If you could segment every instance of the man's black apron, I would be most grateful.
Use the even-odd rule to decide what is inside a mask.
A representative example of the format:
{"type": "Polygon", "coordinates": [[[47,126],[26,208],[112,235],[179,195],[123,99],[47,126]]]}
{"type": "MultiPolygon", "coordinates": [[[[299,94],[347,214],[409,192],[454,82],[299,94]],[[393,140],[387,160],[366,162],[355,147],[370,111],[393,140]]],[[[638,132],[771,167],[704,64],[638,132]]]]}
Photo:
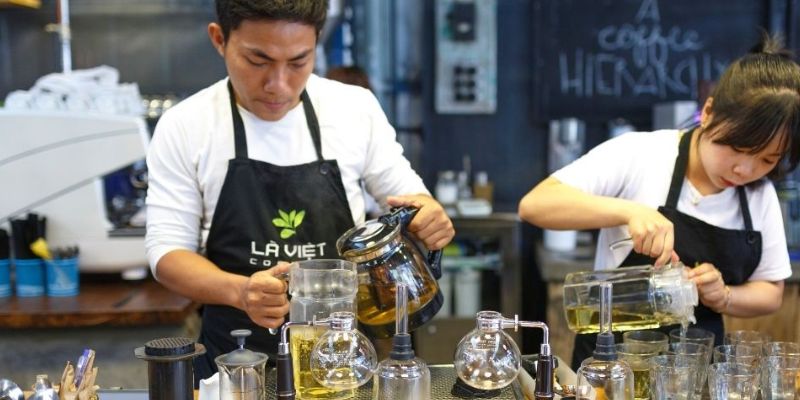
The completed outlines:
{"type": "MultiPolygon", "coordinates": [[[[741,186],[737,187],[738,196],[745,229],[737,230],[720,228],[678,211],[677,205],[686,172],[688,162],[692,130],[682,136],[666,204],[657,210],[673,223],[675,240],[674,248],[684,265],[693,267],[698,263],[711,263],[721,272],[724,282],[728,285],[739,285],[747,281],[761,261],[762,241],[761,233],[753,230],[745,188],[741,186]]],[[[715,346],[722,343],[724,329],[722,316],[701,304],[695,310],[696,326],[711,331],[715,334],[715,346]]],[[[595,346],[596,334],[576,335],[571,366],[575,371],[584,359],[591,357],[595,346]]],[[[633,252],[621,263],[620,267],[653,264],[655,259],[633,252]]],[[[674,329],[676,325],[660,328],[665,332],[674,329]]],[[[621,335],[617,334],[617,343],[621,342],[621,335]]]]}
{"type": "MultiPolygon", "coordinates": [[[[246,276],[273,266],[279,261],[290,261],[315,258],[339,258],[334,243],[340,235],[354,226],[351,213],[337,162],[323,159],[319,125],[311,102],[305,90],[301,95],[306,119],[318,160],[306,164],[283,167],[248,158],[246,137],[243,122],[237,107],[233,90],[229,81],[228,86],[234,130],[235,158],[229,161],[228,169],[218,200],[206,245],[206,257],[222,270],[246,276]]],[[[204,305],[202,315],[202,324],[199,342],[205,345],[207,352],[194,360],[195,383],[214,374],[217,370],[214,360],[217,356],[234,350],[237,346],[230,332],[236,329],[250,329],[253,334],[246,339],[247,349],[267,353],[273,361],[280,335],[271,335],[266,328],[255,325],[245,312],[232,307],[219,305],[204,305]]]]}

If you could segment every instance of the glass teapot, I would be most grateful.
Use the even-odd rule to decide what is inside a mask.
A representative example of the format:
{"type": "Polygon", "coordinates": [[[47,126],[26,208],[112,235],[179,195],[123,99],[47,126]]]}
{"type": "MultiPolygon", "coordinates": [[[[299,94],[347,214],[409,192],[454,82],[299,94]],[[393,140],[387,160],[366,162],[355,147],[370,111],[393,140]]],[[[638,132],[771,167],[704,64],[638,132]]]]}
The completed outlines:
{"type": "Polygon", "coordinates": [[[357,316],[362,328],[374,336],[381,338],[390,338],[395,332],[396,283],[404,283],[408,289],[409,332],[422,325],[433,317],[443,305],[443,297],[436,281],[441,275],[440,262],[442,250],[430,251],[426,259],[407,233],[406,227],[419,209],[411,207],[400,207],[374,220],[367,221],[345,232],[337,241],[337,248],[340,255],[357,264],[358,278],[358,291],[356,297],[357,316]]]}
{"type": "Polygon", "coordinates": [[[698,293],[694,282],[686,278],[685,267],[682,263],[678,262],[659,268],[651,266],[625,267],[606,270],[577,272],[568,274],[565,279],[563,291],[564,308],[569,328],[576,333],[596,333],[600,331],[600,283],[609,282],[613,284],[612,311],[613,323],[612,331],[622,331],[648,329],[675,324],[685,324],[695,321],[694,308],[698,303],[698,293]]]}

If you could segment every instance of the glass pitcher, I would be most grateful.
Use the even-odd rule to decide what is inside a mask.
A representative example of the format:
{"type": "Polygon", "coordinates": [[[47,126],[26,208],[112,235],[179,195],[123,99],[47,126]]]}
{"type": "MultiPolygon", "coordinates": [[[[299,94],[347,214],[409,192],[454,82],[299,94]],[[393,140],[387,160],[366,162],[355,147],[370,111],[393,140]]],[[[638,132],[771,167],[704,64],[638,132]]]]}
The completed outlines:
{"type": "Polygon", "coordinates": [[[220,386],[220,400],[264,400],[266,395],[265,384],[265,369],[268,358],[266,354],[248,350],[244,348],[245,338],[252,333],[248,329],[232,330],[231,335],[235,337],[239,346],[236,350],[219,356],[215,358],[219,373],[220,386]]]}
{"type": "Polygon", "coordinates": [[[337,249],[343,257],[358,264],[358,273],[357,316],[362,328],[373,336],[380,338],[389,338],[395,333],[396,283],[404,283],[408,289],[408,330],[412,331],[432,318],[442,306],[443,298],[436,279],[441,276],[440,262],[441,250],[429,252],[426,260],[417,246],[407,235],[406,227],[419,209],[409,207],[395,208],[391,213],[366,222],[347,231],[337,241],[337,249]]]}
{"type": "Polygon", "coordinates": [[[613,286],[612,312],[613,322],[613,331],[641,330],[676,324],[687,324],[695,321],[694,308],[698,303],[698,295],[696,286],[684,273],[685,266],[679,262],[668,266],[657,268],[650,266],[628,267],[598,271],[590,271],[571,273],[566,276],[563,291],[564,308],[569,328],[576,333],[597,333],[600,329],[600,282],[611,282],[613,286]]]}
{"type": "MultiPolygon", "coordinates": [[[[299,261],[291,264],[289,274],[290,322],[302,322],[325,319],[335,312],[345,312],[356,313],[355,303],[357,288],[356,264],[346,260],[319,259],[299,261]]],[[[295,390],[299,399],[343,399],[353,396],[353,390],[337,390],[323,386],[312,377],[310,359],[312,349],[317,341],[328,329],[324,326],[294,326],[290,333],[291,350],[295,390]]]]}

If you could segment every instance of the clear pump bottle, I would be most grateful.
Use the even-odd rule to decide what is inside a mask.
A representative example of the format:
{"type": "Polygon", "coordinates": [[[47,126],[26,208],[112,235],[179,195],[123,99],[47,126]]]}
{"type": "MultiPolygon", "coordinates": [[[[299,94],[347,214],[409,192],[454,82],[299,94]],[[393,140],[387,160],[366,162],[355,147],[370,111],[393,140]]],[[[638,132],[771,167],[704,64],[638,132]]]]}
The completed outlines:
{"type": "Polygon", "coordinates": [[[597,337],[596,347],[593,356],[584,360],[577,372],[577,392],[576,396],[578,400],[634,400],[634,387],[633,372],[626,362],[617,360],[614,337],[611,328],[611,315],[612,283],[604,282],[600,284],[601,311],[600,332],[597,337]]]}
{"type": "Polygon", "coordinates": [[[393,338],[393,346],[389,357],[379,363],[373,388],[373,400],[429,400],[431,393],[431,378],[429,369],[425,361],[416,357],[411,342],[411,337],[408,332],[407,295],[407,286],[399,282],[396,287],[396,333],[393,338]]]}

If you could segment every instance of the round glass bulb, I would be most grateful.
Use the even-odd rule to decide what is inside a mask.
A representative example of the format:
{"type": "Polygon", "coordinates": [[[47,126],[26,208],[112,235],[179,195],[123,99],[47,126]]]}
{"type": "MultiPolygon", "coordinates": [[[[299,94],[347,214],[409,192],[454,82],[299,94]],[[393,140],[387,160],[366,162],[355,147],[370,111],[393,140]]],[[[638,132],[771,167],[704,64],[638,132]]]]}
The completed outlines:
{"type": "Polygon", "coordinates": [[[354,389],[366,383],[372,376],[377,367],[377,356],[374,347],[366,337],[354,328],[354,314],[347,312],[338,312],[331,315],[331,329],[321,336],[312,350],[310,358],[311,375],[323,386],[338,390],[354,389]],[[351,323],[339,324],[336,318],[352,318],[351,323]]]}
{"type": "MultiPolygon", "coordinates": [[[[464,337],[457,346],[455,354],[454,364],[457,375],[468,385],[478,389],[487,390],[499,389],[507,386],[512,383],[519,373],[521,355],[517,346],[508,334],[499,328],[499,323],[494,327],[489,324],[482,323],[481,318],[487,317],[479,315],[479,326],[464,337]]],[[[496,318],[502,318],[498,312],[496,318]]]]}

